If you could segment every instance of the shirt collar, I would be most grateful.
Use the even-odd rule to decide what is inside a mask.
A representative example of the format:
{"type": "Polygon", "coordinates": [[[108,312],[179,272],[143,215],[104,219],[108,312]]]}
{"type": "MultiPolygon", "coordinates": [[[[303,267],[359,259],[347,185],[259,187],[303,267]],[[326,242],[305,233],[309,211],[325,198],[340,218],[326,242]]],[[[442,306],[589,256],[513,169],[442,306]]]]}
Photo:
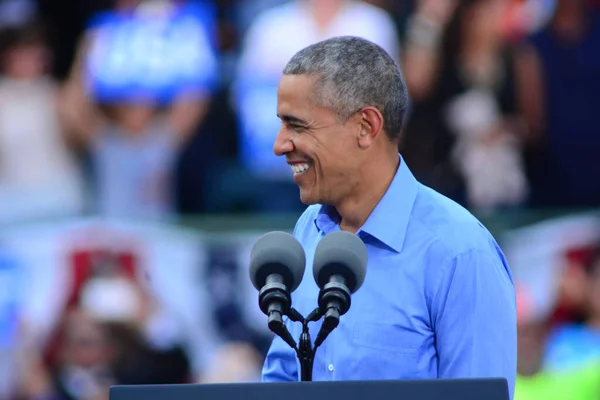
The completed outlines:
{"type": "MultiPolygon", "coordinates": [[[[375,238],[397,252],[401,252],[414,202],[418,191],[418,183],[400,155],[400,165],[389,187],[359,232],[364,232],[375,238]]],[[[315,219],[315,224],[318,230],[326,234],[336,229],[340,221],[340,216],[332,206],[322,206],[315,219]]]]}

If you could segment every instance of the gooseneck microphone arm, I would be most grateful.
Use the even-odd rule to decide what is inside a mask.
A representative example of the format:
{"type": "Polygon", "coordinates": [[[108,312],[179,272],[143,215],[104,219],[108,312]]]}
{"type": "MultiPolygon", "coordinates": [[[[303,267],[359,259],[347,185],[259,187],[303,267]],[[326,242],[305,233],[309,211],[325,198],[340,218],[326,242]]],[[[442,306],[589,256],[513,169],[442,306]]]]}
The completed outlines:
{"type": "Polygon", "coordinates": [[[295,349],[301,366],[300,377],[301,381],[312,381],[312,374],[317,345],[313,348],[308,326],[309,322],[316,322],[323,316],[318,307],[305,318],[295,309],[291,308],[288,316],[293,322],[302,322],[302,331],[299,342],[299,346],[295,349]]]}
{"type": "Polygon", "coordinates": [[[312,374],[316,350],[322,342],[322,340],[313,347],[308,326],[310,322],[315,322],[321,319],[323,315],[319,306],[309,314],[306,318],[299,312],[291,306],[291,301],[289,296],[285,290],[281,276],[277,274],[272,274],[266,279],[266,283],[259,293],[259,301],[262,309],[268,316],[268,326],[271,331],[282,339],[295,351],[301,365],[300,377],[301,381],[312,381],[312,374]],[[292,322],[298,322],[302,323],[302,332],[300,336],[298,345],[283,321],[283,316],[287,316],[292,322]]]}
{"type": "Polygon", "coordinates": [[[350,294],[344,283],[343,277],[340,277],[336,283],[334,278],[321,292],[319,298],[319,303],[327,304],[325,306],[320,306],[314,309],[306,318],[291,306],[285,314],[292,322],[298,322],[302,323],[302,331],[300,336],[298,346],[287,329],[284,323],[281,324],[281,328],[276,331],[272,329],[272,325],[269,323],[269,328],[286,342],[295,351],[300,363],[300,381],[312,381],[312,375],[316,351],[326,338],[339,324],[340,315],[344,314],[350,306],[350,294]],[[323,316],[325,317],[322,325],[318,333],[313,347],[309,329],[309,323],[319,321],[323,316]],[[347,300],[345,295],[340,295],[338,285],[347,293],[347,300]]]}

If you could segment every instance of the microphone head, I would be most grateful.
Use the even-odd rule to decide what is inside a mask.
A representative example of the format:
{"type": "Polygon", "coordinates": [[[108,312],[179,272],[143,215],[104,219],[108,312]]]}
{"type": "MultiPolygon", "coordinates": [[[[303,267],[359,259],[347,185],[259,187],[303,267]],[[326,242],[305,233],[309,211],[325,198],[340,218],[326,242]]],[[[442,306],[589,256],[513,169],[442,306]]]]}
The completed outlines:
{"type": "Polygon", "coordinates": [[[304,274],[306,263],[304,250],[299,242],[290,234],[285,232],[275,231],[264,234],[256,241],[251,251],[249,272],[251,281],[256,289],[260,291],[266,283],[267,276],[274,273],[279,274],[283,277],[284,283],[291,293],[296,290],[302,280],[304,274]]]}
{"type": "Polygon", "coordinates": [[[351,233],[343,231],[337,231],[327,235],[318,243],[315,253],[313,267],[313,274],[316,284],[322,289],[328,282],[331,276],[337,274],[343,276],[346,281],[346,285],[352,294],[362,286],[366,273],[368,257],[368,253],[365,245],[360,238],[351,233]]]}

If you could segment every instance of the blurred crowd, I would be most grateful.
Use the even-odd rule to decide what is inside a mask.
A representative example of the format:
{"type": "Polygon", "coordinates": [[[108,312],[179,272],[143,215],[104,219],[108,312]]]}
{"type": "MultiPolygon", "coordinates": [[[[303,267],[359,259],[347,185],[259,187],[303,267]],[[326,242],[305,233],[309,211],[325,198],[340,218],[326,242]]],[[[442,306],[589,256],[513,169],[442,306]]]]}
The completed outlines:
{"type": "MultiPolygon", "coordinates": [[[[595,120],[600,108],[600,0],[0,0],[0,226],[12,229],[41,222],[100,218],[104,220],[170,223],[189,215],[300,213],[303,209],[287,163],[273,155],[272,144],[280,123],[275,113],[277,84],[286,61],[299,49],[330,36],[361,35],[383,47],[400,64],[410,94],[410,106],[399,150],[417,179],[482,216],[538,209],[592,209],[600,207],[600,130],[595,120]]],[[[157,288],[146,282],[161,271],[114,249],[124,243],[111,235],[111,244],[88,244],[84,256],[72,251],[68,267],[42,273],[45,261],[31,261],[41,287],[15,284],[21,277],[17,263],[0,251],[0,399],[106,399],[106,390],[113,383],[163,383],[256,380],[265,344],[264,335],[241,334],[254,329],[226,322],[214,325],[199,316],[178,324],[153,293],[181,290],[176,282],[186,282],[185,273],[167,274],[157,288]],[[23,297],[37,297],[36,312],[19,312],[23,297]],[[62,291],[60,300],[50,301],[44,290],[62,291]],[[62,284],[43,290],[57,275],[65,275],[62,284]],[[201,341],[187,339],[207,330],[201,341]]],[[[599,225],[596,220],[584,243],[568,246],[555,237],[559,278],[544,290],[556,294],[548,307],[532,307],[531,288],[548,279],[551,267],[533,275],[539,259],[522,268],[522,249],[508,255],[519,265],[519,278],[535,275],[536,283],[519,290],[519,399],[600,398],[600,288],[599,225]]],[[[218,247],[204,264],[215,271],[203,290],[225,298],[231,254],[218,247]]],[[[223,304],[222,319],[233,321],[236,313],[223,304]]],[[[173,269],[184,268],[170,258],[166,261],[173,269]]]]}

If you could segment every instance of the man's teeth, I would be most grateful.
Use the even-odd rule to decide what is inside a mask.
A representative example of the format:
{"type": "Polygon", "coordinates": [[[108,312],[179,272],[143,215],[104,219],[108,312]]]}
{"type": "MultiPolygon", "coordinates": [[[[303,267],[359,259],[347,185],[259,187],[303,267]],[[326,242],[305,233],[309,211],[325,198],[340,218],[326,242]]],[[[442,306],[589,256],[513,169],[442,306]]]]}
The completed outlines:
{"type": "Polygon", "coordinates": [[[304,164],[297,164],[291,165],[291,168],[294,173],[297,174],[303,173],[305,171],[310,168],[310,164],[306,163],[304,164]]]}

